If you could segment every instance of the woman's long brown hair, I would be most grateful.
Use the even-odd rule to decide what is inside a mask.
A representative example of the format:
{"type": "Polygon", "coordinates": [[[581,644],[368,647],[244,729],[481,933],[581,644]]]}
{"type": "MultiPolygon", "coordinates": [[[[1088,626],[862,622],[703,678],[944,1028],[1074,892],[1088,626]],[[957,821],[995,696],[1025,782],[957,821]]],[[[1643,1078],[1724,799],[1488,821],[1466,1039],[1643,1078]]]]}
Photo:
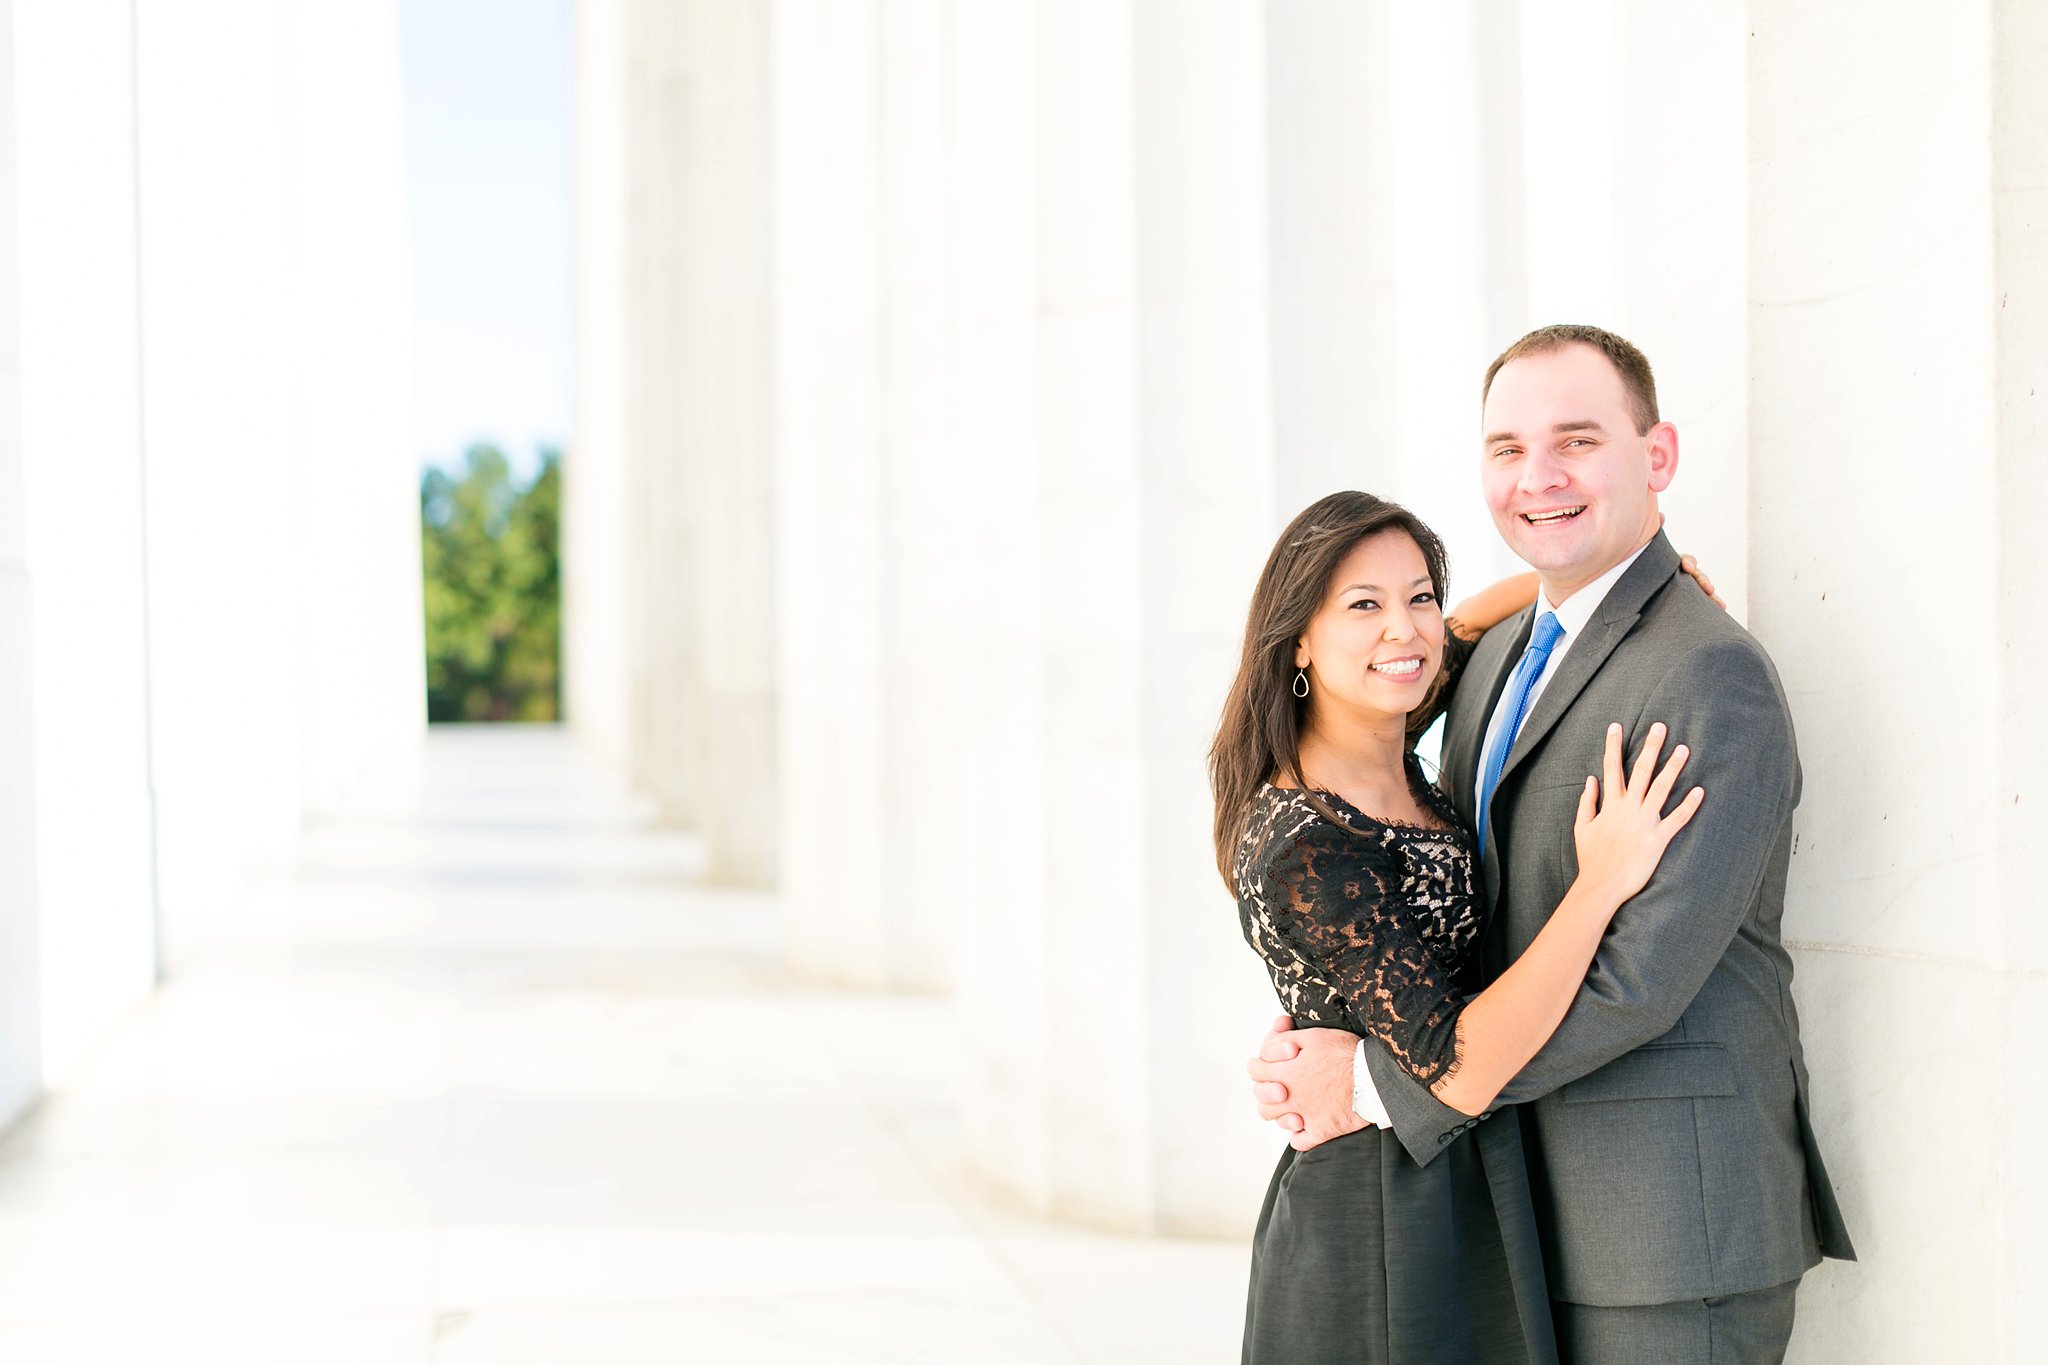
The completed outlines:
{"type": "MultiPolygon", "coordinates": [[[[1381,532],[1397,528],[1411,537],[1423,554],[1439,603],[1446,599],[1448,568],[1445,549],[1433,531],[1404,507],[1359,491],[1329,494],[1300,513],[1281,534],[1262,571],[1252,597],[1240,662],[1208,760],[1214,805],[1214,836],[1218,869],[1235,894],[1232,861],[1260,784],[1280,776],[1302,789],[1320,814],[1341,828],[1349,827],[1308,785],[1300,772],[1299,747],[1310,703],[1292,695],[1294,646],[1325,599],[1335,569],[1358,542],[1381,532]]],[[[1441,684],[1441,670],[1430,694],[1441,684]]]]}

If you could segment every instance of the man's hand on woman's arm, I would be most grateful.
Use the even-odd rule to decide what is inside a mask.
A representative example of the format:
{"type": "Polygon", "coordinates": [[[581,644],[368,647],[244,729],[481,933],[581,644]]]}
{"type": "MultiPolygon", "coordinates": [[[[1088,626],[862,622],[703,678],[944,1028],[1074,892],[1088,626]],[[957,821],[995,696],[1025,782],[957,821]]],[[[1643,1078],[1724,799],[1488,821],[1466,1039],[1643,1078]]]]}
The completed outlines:
{"type": "Polygon", "coordinates": [[[1246,1062],[1260,1117],[1277,1121],[1290,1132],[1289,1145],[1302,1152],[1332,1138],[1370,1126],[1353,1109],[1353,1064],[1359,1036],[1344,1030],[1321,1028],[1295,1030],[1289,1017],[1281,1016],[1263,1041],[1259,1055],[1246,1062]]]}

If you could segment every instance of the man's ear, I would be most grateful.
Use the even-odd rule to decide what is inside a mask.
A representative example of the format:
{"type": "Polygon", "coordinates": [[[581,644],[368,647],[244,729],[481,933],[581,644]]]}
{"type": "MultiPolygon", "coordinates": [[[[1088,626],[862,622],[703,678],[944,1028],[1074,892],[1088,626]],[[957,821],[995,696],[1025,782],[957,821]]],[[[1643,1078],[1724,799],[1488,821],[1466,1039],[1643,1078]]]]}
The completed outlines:
{"type": "Polygon", "coordinates": [[[1651,428],[1647,436],[1649,444],[1650,466],[1649,487],[1652,492],[1661,493],[1671,484],[1677,470],[1679,450],[1678,433],[1671,422],[1660,422],[1651,428]]]}

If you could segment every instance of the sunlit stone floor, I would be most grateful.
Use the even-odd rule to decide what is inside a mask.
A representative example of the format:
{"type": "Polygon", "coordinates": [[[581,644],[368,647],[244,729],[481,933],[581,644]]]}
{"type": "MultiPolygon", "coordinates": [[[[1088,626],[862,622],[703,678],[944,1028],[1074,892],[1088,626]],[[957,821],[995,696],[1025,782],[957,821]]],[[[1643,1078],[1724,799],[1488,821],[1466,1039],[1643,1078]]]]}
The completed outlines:
{"type": "Polygon", "coordinates": [[[373,785],[350,815],[313,830],[296,871],[262,886],[236,912],[232,946],[208,954],[136,1011],[69,1084],[0,1142],[0,1363],[177,1362],[236,1365],[720,1362],[1222,1362],[1235,1359],[1247,1254],[1243,1244],[1115,1237],[994,1213],[962,1190],[957,1116],[943,1086],[944,1002],[794,990],[778,973],[773,897],[698,888],[692,841],[651,827],[646,811],[556,730],[435,731],[420,759],[373,785]]]}

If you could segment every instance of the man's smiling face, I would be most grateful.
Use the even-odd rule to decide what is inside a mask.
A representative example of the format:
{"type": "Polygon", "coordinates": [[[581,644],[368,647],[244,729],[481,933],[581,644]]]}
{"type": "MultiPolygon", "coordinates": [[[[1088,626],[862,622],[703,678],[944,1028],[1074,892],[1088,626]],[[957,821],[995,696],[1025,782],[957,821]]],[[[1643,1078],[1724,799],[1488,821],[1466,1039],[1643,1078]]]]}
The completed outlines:
{"type": "Polygon", "coordinates": [[[1626,385],[1612,363],[1591,345],[1569,344],[1553,351],[1520,357],[1500,367],[1484,403],[1483,490],[1498,530],[1513,551],[1538,571],[1550,600],[1556,604],[1643,545],[1659,528],[1657,494],[1669,485],[1677,463],[1676,429],[1662,422],[1639,434],[1626,385]]]}

